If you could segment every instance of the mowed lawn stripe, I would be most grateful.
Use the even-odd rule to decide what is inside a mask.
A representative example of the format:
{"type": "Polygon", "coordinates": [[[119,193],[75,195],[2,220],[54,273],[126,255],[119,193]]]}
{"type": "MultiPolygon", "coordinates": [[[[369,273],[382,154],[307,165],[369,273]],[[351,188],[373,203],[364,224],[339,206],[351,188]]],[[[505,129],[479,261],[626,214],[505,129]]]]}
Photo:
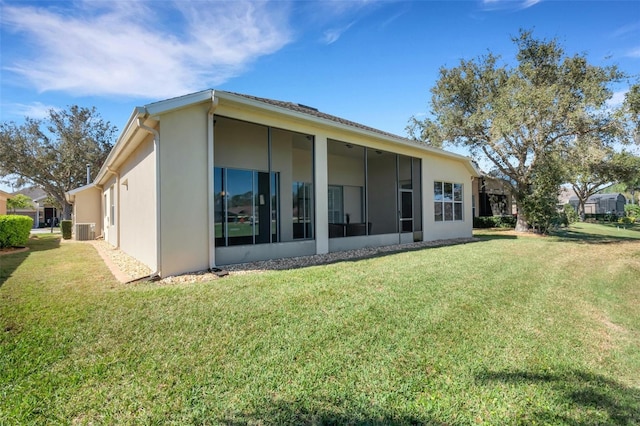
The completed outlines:
{"type": "Polygon", "coordinates": [[[4,330],[0,342],[0,423],[334,424],[591,424],[632,424],[640,422],[640,322],[638,289],[640,232],[586,224],[550,237],[517,237],[501,232],[479,232],[479,242],[413,251],[294,270],[232,276],[207,283],[160,286],[155,284],[121,285],[114,281],[91,246],[44,239],[33,241],[35,249],[19,260],[20,253],[0,258],[0,266],[15,262],[0,289],[0,322],[4,330]]]}

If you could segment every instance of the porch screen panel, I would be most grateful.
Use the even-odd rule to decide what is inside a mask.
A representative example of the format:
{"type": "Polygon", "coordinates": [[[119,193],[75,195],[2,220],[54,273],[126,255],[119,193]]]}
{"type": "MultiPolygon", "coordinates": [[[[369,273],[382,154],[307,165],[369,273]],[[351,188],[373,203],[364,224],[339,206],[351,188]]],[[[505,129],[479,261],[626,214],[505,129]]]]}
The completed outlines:
{"type": "Polygon", "coordinates": [[[365,221],[366,216],[364,199],[366,178],[365,167],[365,148],[348,142],[333,140],[328,140],[327,146],[328,156],[327,160],[328,172],[328,205],[329,237],[333,238],[358,236],[367,234],[367,225],[365,221]]]}
{"type": "Polygon", "coordinates": [[[413,207],[414,211],[413,216],[413,231],[422,231],[422,201],[421,160],[417,158],[412,158],[412,174],[413,196],[413,207]]]}
{"type": "Polygon", "coordinates": [[[214,161],[216,166],[222,167],[269,172],[269,130],[267,126],[242,121],[215,115],[214,124],[214,161]]]}
{"type": "Polygon", "coordinates": [[[214,213],[215,245],[218,246],[222,246],[226,245],[226,225],[227,220],[226,215],[226,200],[225,193],[223,190],[224,186],[223,179],[223,169],[219,168],[214,168],[214,213]]]}
{"type": "Polygon", "coordinates": [[[226,191],[227,195],[227,219],[228,245],[238,245],[253,244],[254,224],[254,188],[253,173],[247,170],[227,169],[226,191]]]}
{"type": "Polygon", "coordinates": [[[397,233],[399,229],[399,220],[397,165],[397,155],[393,153],[377,150],[368,149],[367,154],[367,173],[368,219],[370,223],[370,235],[397,233]]]}
{"type": "Polygon", "coordinates": [[[314,239],[314,212],[315,208],[313,186],[313,161],[314,141],[313,136],[291,132],[292,136],[292,159],[291,163],[292,177],[292,190],[291,213],[289,217],[291,217],[291,235],[293,240],[306,239],[314,239]]]}

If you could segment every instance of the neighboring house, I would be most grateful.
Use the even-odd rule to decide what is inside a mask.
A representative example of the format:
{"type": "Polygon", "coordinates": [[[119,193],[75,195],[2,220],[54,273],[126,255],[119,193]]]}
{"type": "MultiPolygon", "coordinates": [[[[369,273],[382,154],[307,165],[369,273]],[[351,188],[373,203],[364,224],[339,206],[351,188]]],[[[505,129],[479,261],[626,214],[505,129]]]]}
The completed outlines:
{"type": "Polygon", "coordinates": [[[487,175],[483,175],[475,181],[477,183],[473,187],[473,203],[474,217],[501,216],[512,215],[512,197],[507,184],[501,179],[487,175]]]}
{"type": "Polygon", "coordinates": [[[558,211],[562,211],[565,205],[570,203],[570,199],[573,198],[577,199],[576,193],[571,187],[565,186],[561,186],[559,195],[558,196],[558,203],[557,205],[558,211]]]}
{"type": "MultiPolygon", "coordinates": [[[[626,198],[621,193],[612,193],[610,194],[596,194],[589,197],[585,203],[585,214],[614,214],[618,216],[624,216],[625,212],[624,207],[626,203],[626,198]]],[[[571,205],[578,211],[578,206],[579,202],[577,196],[573,195],[568,199],[568,203],[571,205]]]]}
{"type": "Polygon", "coordinates": [[[221,91],[206,90],[136,108],[93,183],[69,192],[66,196],[73,205],[75,223],[93,223],[95,234],[144,263],[162,277],[234,263],[317,254],[367,247],[472,236],[472,187],[479,174],[470,159],[324,113],[307,106],[221,91]]]}
{"type": "Polygon", "coordinates": [[[18,194],[22,194],[30,198],[33,202],[33,207],[26,209],[16,209],[15,213],[10,211],[11,214],[30,216],[33,220],[34,228],[50,226],[53,220],[54,225],[57,225],[61,219],[61,211],[48,202],[49,197],[42,188],[32,186],[14,192],[10,195],[14,196],[18,194]]]}
{"type": "Polygon", "coordinates": [[[6,215],[7,213],[7,199],[11,198],[11,194],[8,193],[0,190],[0,215],[6,215]]]}

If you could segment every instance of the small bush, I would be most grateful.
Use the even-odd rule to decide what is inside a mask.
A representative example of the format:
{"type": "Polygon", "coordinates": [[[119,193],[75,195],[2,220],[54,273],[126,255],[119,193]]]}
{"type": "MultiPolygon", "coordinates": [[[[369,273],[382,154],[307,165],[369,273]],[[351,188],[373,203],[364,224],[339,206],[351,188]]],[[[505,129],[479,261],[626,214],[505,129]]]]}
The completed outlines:
{"type": "Polygon", "coordinates": [[[626,204],[624,208],[625,212],[625,215],[629,217],[640,217],[640,205],[632,204],[626,204]]]}
{"type": "Polygon", "coordinates": [[[575,223],[579,221],[579,216],[575,208],[570,204],[565,204],[563,207],[563,213],[565,214],[567,222],[566,225],[575,223]]]}
{"type": "Polygon", "coordinates": [[[635,217],[631,216],[626,216],[618,219],[618,223],[623,224],[631,224],[635,223],[636,219],[635,217]]]}
{"type": "Polygon", "coordinates": [[[27,243],[33,223],[33,219],[27,216],[17,215],[4,215],[0,217],[0,248],[11,247],[16,247],[23,246],[27,243]]]}
{"type": "Polygon", "coordinates": [[[473,228],[515,228],[516,222],[517,220],[515,216],[490,216],[486,217],[474,217],[473,224],[473,228]]]}
{"type": "Polygon", "coordinates": [[[66,240],[71,239],[72,235],[72,221],[70,220],[63,220],[60,222],[61,228],[62,238],[66,240]]]}

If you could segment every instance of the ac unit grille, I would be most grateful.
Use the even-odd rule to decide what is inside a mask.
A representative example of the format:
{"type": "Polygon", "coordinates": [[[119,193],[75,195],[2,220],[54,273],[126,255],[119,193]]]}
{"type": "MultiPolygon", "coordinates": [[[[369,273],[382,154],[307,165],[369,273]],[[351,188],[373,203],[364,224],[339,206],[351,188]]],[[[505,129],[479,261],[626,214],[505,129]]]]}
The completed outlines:
{"type": "Polygon", "coordinates": [[[91,240],[95,239],[95,223],[75,223],[75,240],[82,241],[91,240]]]}

